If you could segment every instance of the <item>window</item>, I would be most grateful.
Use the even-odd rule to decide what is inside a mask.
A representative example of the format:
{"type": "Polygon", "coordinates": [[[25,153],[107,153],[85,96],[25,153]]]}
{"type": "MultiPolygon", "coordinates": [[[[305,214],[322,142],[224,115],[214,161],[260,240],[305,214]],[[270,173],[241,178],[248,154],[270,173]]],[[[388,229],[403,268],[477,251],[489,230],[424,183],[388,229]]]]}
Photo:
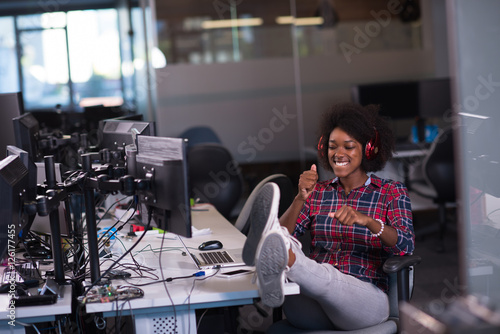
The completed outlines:
{"type": "Polygon", "coordinates": [[[93,98],[108,98],[108,100],[118,101],[119,106],[123,101],[123,93],[121,77],[121,64],[119,34],[117,24],[117,14],[115,10],[88,10],[85,11],[68,12],[68,29],[70,72],[73,85],[73,98],[76,103],[81,105],[85,103],[86,99],[90,99],[90,105],[93,98]]]}
{"type": "Polygon", "coordinates": [[[54,108],[59,103],[64,109],[77,110],[83,105],[104,104],[119,105],[123,104],[123,88],[117,11],[113,9],[102,9],[62,12],[56,12],[0,18],[0,56],[2,60],[0,67],[1,78],[0,83],[0,92],[5,92],[22,90],[26,110],[54,108]],[[18,52],[16,52],[16,37],[18,41],[18,52]]]}
{"type": "Polygon", "coordinates": [[[14,92],[19,90],[19,81],[17,61],[14,19],[11,17],[0,17],[0,79],[0,93],[14,92]]]}

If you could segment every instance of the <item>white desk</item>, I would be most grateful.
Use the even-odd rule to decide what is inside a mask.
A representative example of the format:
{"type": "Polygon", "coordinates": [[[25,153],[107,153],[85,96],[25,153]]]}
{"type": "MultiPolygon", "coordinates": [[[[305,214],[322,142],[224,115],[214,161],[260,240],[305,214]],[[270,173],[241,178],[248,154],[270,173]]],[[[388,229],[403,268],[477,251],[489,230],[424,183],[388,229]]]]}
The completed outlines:
{"type": "MultiPolygon", "coordinates": [[[[161,330],[165,333],[173,332],[172,325],[177,319],[178,333],[196,333],[195,309],[252,304],[254,299],[258,297],[257,285],[252,282],[253,274],[243,276],[228,279],[215,276],[204,280],[198,280],[193,284],[194,278],[181,279],[166,283],[170,297],[167,294],[163,283],[140,287],[145,293],[143,298],[118,303],[121,315],[135,315],[136,328],[140,328],[142,333],[152,333],[156,330],[161,330]]],[[[203,205],[195,208],[192,212],[192,224],[198,229],[211,228],[212,234],[183,239],[187,247],[195,248],[204,241],[216,239],[221,241],[226,249],[238,249],[243,247],[246,237],[241,233],[210,205],[203,205]]],[[[163,252],[161,259],[165,278],[191,275],[198,271],[191,259],[182,255],[181,243],[173,234],[166,234],[164,243],[164,247],[178,247],[179,250],[163,252]]],[[[117,302],[107,303],[88,303],[85,310],[89,313],[102,313],[104,317],[112,317],[117,315],[117,302]]],[[[133,252],[137,251],[149,244],[154,248],[160,249],[162,234],[155,233],[150,230],[133,252]]],[[[136,256],[137,261],[142,261],[150,267],[159,268],[159,253],[144,252],[136,256]]],[[[294,283],[287,283],[285,287],[285,294],[299,294],[299,287],[294,283]]],[[[115,280],[112,285],[127,284],[123,281],[115,280]]],[[[152,280],[140,279],[135,283],[145,283],[152,280]]],[[[113,247],[124,249],[118,242],[113,247]]],[[[132,245],[134,241],[122,241],[132,245]]],[[[157,275],[161,278],[158,268],[157,275]]],[[[104,271],[103,265],[100,271],[104,271]]]]}
{"type": "Polygon", "coordinates": [[[10,325],[9,323],[12,319],[8,317],[12,314],[8,308],[10,299],[8,294],[0,294],[0,333],[12,333],[10,334],[25,333],[24,327],[17,322],[21,322],[29,324],[52,321],[56,320],[56,316],[61,315],[71,314],[72,310],[71,304],[72,298],[72,288],[70,284],[62,286],[64,292],[63,297],[59,299],[55,304],[39,306],[33,306],[17,307],[12,311],[15,318],[15,326],[10,325]]]}
{"type": "Polygon", "coordinates": [[[414,158],[421,158],[428,154],[429,150],[430,149],[424,148],[420,149],[412,150],[407,150],[395,151],[393,155],[394,160],[395,159],[414,158]]]}
{"type": "Polygon", "coordinates": [[[424,157],[429,153],[429,149],[423,147],[419,149],[405,150],[399,150],[394,152],[393,156],[393,160],[396,161],[402,165],[403,181],[406,186],[410,190],[411,186],[410,177],[410,167],[413,166],[419,165],[424,157]]]}

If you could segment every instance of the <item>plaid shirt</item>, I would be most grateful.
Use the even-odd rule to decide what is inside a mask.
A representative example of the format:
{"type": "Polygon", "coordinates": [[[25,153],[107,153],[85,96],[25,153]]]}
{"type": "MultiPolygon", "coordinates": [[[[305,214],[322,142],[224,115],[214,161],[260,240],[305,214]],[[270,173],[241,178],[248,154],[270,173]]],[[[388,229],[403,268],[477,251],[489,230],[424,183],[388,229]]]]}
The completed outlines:
{"type": "Polygon", "coordinates": [[[311,236],[312,240],[310,257],[320,263],[330,263],[343,273],[352,275],[361,280],[371,282],[384,291],[388,291],[388,279],[382,268],[383,262],[389,257],[396,254],[401,255],[412,253],[414,249],[414,234],[412,222],[411,204],[406,187],[402,183],[383,179],[371,174],[364,186],[354,189],[347,195],[339,182],[338,178],[328,181],[318,182],[313,192],[302,208],[298,218],[294,233],[295,236],[300,236],[307,230],[311,230],[311,236]],[[375,219],[380,219],[397,230],[398,237],[396,245],[392,247],[384,246],[378,237],[374,237],[368,228],[355,224],[351,226],[342,225],[335,219],[329,218],[328,213],[336,211],[345,205],[351,206],[358,211],[375,219]]]}

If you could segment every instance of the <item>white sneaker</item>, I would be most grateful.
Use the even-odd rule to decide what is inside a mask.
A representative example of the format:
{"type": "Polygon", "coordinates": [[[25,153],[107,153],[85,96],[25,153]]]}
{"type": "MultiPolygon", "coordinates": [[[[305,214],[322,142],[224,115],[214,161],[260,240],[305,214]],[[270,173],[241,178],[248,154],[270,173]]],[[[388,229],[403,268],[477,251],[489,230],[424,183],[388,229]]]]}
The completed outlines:
{"type": "Polygon", "coordinates": [[[275,183],[269,182],[264,185],[259,191],[253,203],[249,218],[250,228],[246,241],[243,248],[242,255],[245,264],[251,266],[255,265],[255,257],[258,247],[263,235],[265,235],[272,230],[280,230],[281,228],[278,218],[280,192],[279,188],[275,183]]]}
{"type": "Polygon", "coordinates": [[[256,268],[257,282],[259,289],[259,295],[263,303],[272,308],[280,307],[284,301],[285,270],[288,262],[288,250],[290,246],[290,238],[285,237],[280,231],[273,231],[266,234],[258,248],[256,259],[256,268]]]}

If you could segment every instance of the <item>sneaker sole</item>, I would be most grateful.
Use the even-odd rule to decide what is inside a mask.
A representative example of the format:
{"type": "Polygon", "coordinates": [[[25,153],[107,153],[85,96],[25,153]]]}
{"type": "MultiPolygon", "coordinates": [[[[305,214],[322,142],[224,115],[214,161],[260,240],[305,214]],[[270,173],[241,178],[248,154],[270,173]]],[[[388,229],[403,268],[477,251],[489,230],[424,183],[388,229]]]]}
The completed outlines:
{"type": "Polygon", "coordinates": [[[242,251],[242,258],[246,265],[253,266],[255,265],[255,255],[260,241],[266,227],[271,219],[277,219],[277,216],[279,208],[279,189],[277,185],[273,184],[266,184],[261,189],[252,206],[249,218],[250,222],[250,229],[242,251]]]}
{"type": "Polygon", "coordinates": [[[260,250],[256,266],[256,270],[259,289],[259,294],[263,303],[268,306],[274,308],[281,306],[284,301],[283,285],[284,281],[283,276],[287,265],[288,257],[288,252],[283,239],[282,236],[276,233],[270,233],[263,241],[260,250]]]}

